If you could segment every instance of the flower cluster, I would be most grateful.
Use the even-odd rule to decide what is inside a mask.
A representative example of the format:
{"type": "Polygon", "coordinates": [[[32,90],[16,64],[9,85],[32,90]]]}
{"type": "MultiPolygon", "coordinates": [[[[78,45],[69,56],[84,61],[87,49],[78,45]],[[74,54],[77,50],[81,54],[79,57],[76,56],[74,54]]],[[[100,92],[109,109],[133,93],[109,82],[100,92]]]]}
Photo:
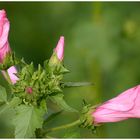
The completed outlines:
{"type": "MultiPolygon", "coordinates": [[[[46,100],[49,98],[57,104],[62,108],[68,111],[72,111],[77,112],[76,110],[67,105],[63,98],[62,89],[64,88],[63,75],[69,71],[63,66],[64,50],[64,38],[62,35],[57,45],[54,50],[52,55],[50,59],[45,61],[43,66],[39,65],[37,70],[32,63],[27,65],[23,60],[17,62],[22,64],[19,71],[16,67],[17,61],[11,49],[9,44],[8,39],[10,24],[6,16],[5,10],[0,10],[0,68],[2,73],[5,78],[10,84],[13,97],[16,97],[12,100],[18,99],[19,101],[17,105],[17,109],[19,114],[21,113],[22,115],[16,116],[18,124],[21,117],[27,111],[32,112],[27,115],[33,114],[35,120],[33,123],[31,121],[32,129],[30,135],[25,134],[25,136],[33,137],[35,130],[42,127],[42,118],[46,111],[46,100]],[[35,121],[38,122],[34,125],[35,121]],[[24,109],[22,110],[18,108],[24,109]],[[45,99],[45,104],[44,102],[45,99]]],[[[80,124],[79,126],[90,129],[94,131],[97,126],[103,123],[112,122],[116,122],[124,120],[131,118],[140,118],[140,84],[139,86],[134,87],[123,92],[123,93],[112,99],[107,101],[101,105],[95,106],[85,105],[82,111],[81,110],[80,124]]],[[[20,127],[21,132],[26,127],[27,129],[29,128],[28,123],[25,127],[22,123],[20,127]]],[[[68,86],[73,86],[70,82],[68,86]]],[[[18,130],[18,126],[16,130],[18,130]]],[[[22,137],[23,133],[21,133],[22,137]]],[[[84,84],[87,85],[87,83],[84,84]]]]}
{"type": "MultiPolygon", "coordinates": [[[[48,97],[48,95],[52,95],[57,93],[62,92],[61,87],[61,81],[63,77],[63,73],[65,73],[69,71],[63,67],[62,62],[64,55],[64,38],[65,37],[61,36],[55,49],[49,61],[44,61],[44,66],[38,65],[38,69],[37,70],[35,69],[33,64],[24,64],[20,71],[17,71],[16,67],[13,65],[9,68],[5,70],[1,70],[2,73],[6,80],[13,85],[12,87],[12,91],[15,97],[16,96],[22,98],[25,104],[26,103],[30,103],[37,104],[43,97],[44,99],[48,97]]],[[[7,19],[5,10],[0,10],[0,63],[3,64],[6,62],[7,58],[9,58],[9,54],[12,52],[8,42],[8,37],[10,25],[8,19],[7,19]]]]}
{"type": "MultiPolygon", "coordinates": [[[[0,64],[3,64],[8,57],[10,53],[11,55],[11,50],[8,40],[8,38],[10,26],[9,20],[7,19],[5,10],[0,10],[0,64]]],[[[59,61],[62,61],[64,56],[64,37],[62,36],[59,41],[55,49],[54,50],[54,54],[55,52],[57,56],[56,60],[58,57],[59,61]]],[[[18,78],[15,74],[17,73],[17,70],[15,66],[11,66],[7,71],[12,83],[15,84],[17,82],[18,78]]],[[[5,71],[2,71],[3,74],[6,79],[5,71]]]]}

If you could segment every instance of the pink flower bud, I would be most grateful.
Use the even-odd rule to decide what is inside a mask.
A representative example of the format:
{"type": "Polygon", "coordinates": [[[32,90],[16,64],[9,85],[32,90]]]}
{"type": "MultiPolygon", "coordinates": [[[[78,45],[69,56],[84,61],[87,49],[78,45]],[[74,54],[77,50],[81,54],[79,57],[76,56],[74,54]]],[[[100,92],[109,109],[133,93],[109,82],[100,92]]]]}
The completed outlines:
{"type": "Polygon", "coordinates": [[[8,36],[10,25],[8,19],[7,19],[5,10],[0,10],[0,63],[4,63],[3,62],[6,56],[11,50],[9,46],[8,40],[8,36]]]}
{"type": "Polygon", "coordinates": [[[92,115],[94,119],[94,123],[95,125],[97,124],[111,122],[116,122],[128,119],[129,118],[140,118],[140,85],[137,86],[132,88],[125,91],[121,94],[114,98],[106,102],[100,106],[96,108],[96,109],[92,114],[92,115]]]}
{"type": "MultiPolygon", "coordinates": [[[[7,71],[10,79],[13,85],[14,84],[18,81],[16,80],[20,80],[19,79],[15,74],[17,73],[17,68],[16,70],[15,66],[11,66],[13,67],[10,67],[7,71]]],[[[3,69],[2,73],[7,80],[8,82],[7,76],[5,71],[3,69]]]]}
{"type": "Polygon", "coordinates": [[[28,94],[32,94],[33,90],[32,87],[28,87],[27,86],[26,91],[28,94]]]}
{"type": "Polygon", "coordinates": [[[64,56],[64,38],[65,37],[61,36],[59,41],[55,49],[54,50],[56,53],[59,60],[62,61],[64,56]]]}

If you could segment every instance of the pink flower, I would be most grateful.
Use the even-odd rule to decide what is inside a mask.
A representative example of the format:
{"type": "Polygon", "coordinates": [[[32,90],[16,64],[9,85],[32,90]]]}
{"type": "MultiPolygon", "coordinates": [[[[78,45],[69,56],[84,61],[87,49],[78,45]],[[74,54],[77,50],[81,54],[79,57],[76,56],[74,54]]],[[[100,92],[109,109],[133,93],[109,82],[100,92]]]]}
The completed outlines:
{"type": "MultiPolygon", "coordinates": [[[[5,10],[0,10],[0,63],[3,63],[4,60],[7,55],[7,54],[11,52],[11,50],[9,46],[8,37],[10,26],[10,24],[6,16],[6,14],[5,10]]],[[[7,71],[10,79],[13,84],[15,84],[18,79],[19,78],[15,75],[17,72],[16,68],[13,66],[11,67],[7,70],[7,71]]],[[[6,71],[3,70],[2,73],[7,80],[8,82],[8,78],[6,74],[6,71]]]]}
{"type": "Polygon", "coordinates": [[[62,61],[64,56],[64,38],[65,37],[61,36],[59,41],[55,49],[54,50],[56,53],[59,60],[62,61]]]}
{"type": "Polygon", "coordinates": [[[95,125],[97,124],[109,122],[116,122],[128,119],[129,118],[140,118],[140,85],[137,86],[132,88],[125,91],[121,94],[114,98],[106,102],[100,106],[96,108],[96,109],[92,114],[92,115],[94,119],[94,123],[95,125]]]}
{"type": "Polygon", "coordinates": [[[6,56],[11,50],[9,46],[8,40],[8,36],[10,25],[8,19],[7,19],[5,10],[0,10],[0,63],[4,63],[3,62],[6,56]]]}
{"type": "MultiPolygon", "coordinates": [[[[15,66],[13,66],[11,67],[7,70],[8,74],[9,77],[13,85],[14,84],[18,81],[16,80],[20,80],[19,79],[15,74],[17,73],[17,68],[16,70],[15,66]]],[[[7,79],[8,82],[7,76],[5,71],[3,69],[2,74],[4,75],[5,79],[7,79]]]]}

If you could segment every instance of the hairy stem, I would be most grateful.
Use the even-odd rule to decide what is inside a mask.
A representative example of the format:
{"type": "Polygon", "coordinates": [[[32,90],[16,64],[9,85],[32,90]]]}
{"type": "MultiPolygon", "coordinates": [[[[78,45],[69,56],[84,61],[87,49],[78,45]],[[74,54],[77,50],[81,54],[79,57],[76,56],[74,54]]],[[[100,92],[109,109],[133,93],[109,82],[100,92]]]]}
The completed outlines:
{"type": "Polygon", "coordinates": [[[12,82],[8,73],[6,69],[4,72],[3,70],[4,74],[4,75],[9,84],[12,84],[12,82]]]}
{"type": "Polygon", "coordinates": [[[60,130],[63,129],[64,129],[75,126],[76,125],[80,124],[80,120],[77,120],[71,123],[60,126],[53,128],[51,128],[45,131],[47,132],[44,133],[47,133],[60,130]]]}

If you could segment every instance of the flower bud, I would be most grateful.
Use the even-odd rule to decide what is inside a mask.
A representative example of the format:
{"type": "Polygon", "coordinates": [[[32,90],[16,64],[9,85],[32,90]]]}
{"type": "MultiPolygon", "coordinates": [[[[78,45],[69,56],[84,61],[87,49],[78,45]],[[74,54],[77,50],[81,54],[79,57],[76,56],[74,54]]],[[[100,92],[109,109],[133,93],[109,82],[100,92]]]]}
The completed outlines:
{"type": "Polygon", "coordinates": [[[49,65],[54,67],[58,65],[60,62],[61,64],[62,59],[63,61],[64,53],[64,38],[65,37],[61,36],[59,41],[55,49],[54,50],[54,51],[49,61],[49,65]]]}
{"type": "MultiPolygon", "coordinates": [[[[13,67],[10,67],[7,71],[9,77],[13,85],[14,84],[18,81],[16,80],[20,80],[19,79],[15,74],[17,73],[17,68],[16,70],[15,66],[11,66],[13,67]]],[[[6,71],[2,70],[2,73],[7,81],[8,81],[8,78],[6,74],[6,71]]]]}
{"type": "Polygon", "coordinates": [[[33,93],[33,88],[31,87],[27,87],[26,89],[26,93],[31,94],[33,93]]]}
{"type": "Polygon", "coordinates": [[[7,19],[5,10],[0,10],[0,63],[3,63],[6,57],[11,51],[10,46],[9,48],[8,37],[10,25],[8,19],[7,19]]]}
{"type": "Polygon", "coordinates": [[[65,37],[61,36],[59,41],[55,49],[54,50],[56,53],[59,60],[62,61],[64,56],[64,38],[65,37]]]}
{"type": "Polygon", "coordinates": [[[91,106],[90,104],[84,103],[84,106],[81,112],[80,119],[80,126],[79,124],[80,127],[90,129],[94,134],[96,131],[96,126],[93,125],[94,119],[92,116],[92,111],[95,110],[96,106],[91,106]]]}
{"type": "Polygon", "coordinates": [[[94,125],[97,125],[101,123],[114,122],[116,122],[128,119],[129,118],[140,118],[140,85],[137,86],[132,88],[125,91],[121,94],[114,98],[104,103],[100,106],[96,108],[96,110],[92,112],[92,115],[94,119],[94,125]]]}

